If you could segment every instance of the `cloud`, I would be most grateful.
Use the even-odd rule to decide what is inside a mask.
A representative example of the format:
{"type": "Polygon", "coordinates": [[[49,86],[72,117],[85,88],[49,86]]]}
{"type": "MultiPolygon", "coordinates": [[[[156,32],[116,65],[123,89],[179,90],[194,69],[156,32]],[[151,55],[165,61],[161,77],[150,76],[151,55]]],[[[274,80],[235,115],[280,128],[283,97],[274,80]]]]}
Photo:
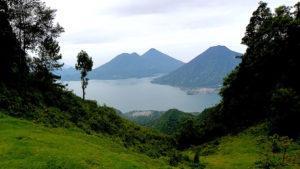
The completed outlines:
{"type": "Polygon", "coordinates": [[[170,13],[175,13],[179,11],[183,11],[187,9],[202,9],[209,8],[213,10],[214,7],[223,6],[229,6],[231,5],[232,7],[237,6],[248,5],[256,1],[249,1],[231,0],[230,2],[227,0],[208,0],[210,1],[204,0],[123,0],[120,4],[113,7],[114,11],[115,12],[120,15],[138,15],[149,14],[170,13]]]}
{"type": "MultiPolygon", "coordinates": [[[[240,42],[253,11],[257,8],[259,0],[163,0],[63,0],[45,0],[46,4],[57,10],[57,16],[56,20],[64,27],[66,31],[60,39],[61,49],[63,56],[63,61],[70,65],[74,65],[77,53],[82,49],[87,51],[93,58],[95,66],[102,65],[120,53],[129,52],[127,53],[137,52],[141,54],[150,48],[156,48],[176,58],[185,62],[189,61],[209,47],[213,45],[225,45],[238,52],[242,52],[246,49],[240,42]]],[[[266,0],[272,8],[283,4],[281,0],[266,0]]],[[[293,5],[296,0],[286,0],[286,5],[293,5]]]]}

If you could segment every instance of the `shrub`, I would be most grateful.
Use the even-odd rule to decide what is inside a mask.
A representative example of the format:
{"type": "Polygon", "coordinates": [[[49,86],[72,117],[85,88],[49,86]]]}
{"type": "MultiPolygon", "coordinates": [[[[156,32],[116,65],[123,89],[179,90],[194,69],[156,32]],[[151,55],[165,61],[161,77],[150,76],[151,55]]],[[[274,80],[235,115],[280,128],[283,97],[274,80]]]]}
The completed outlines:
{"type": "Polygon", "coordinates": [[[57,108],[53,107],[48,107],[50,108],[38,109],[36,110],[34,116],[34,120],[37,122],[42,123],[49,127],[70,127],[71,125],[70,121],[69,120],[70,118],[68,114],[61,111],[57,108]]]}
{"type": "Polygon", "coordinates": [[[179,163],[181,163],[183,158],[182,154],[177,152],[176,150],[171,156],[169,160],[169,163],[170,165],[175,167],[178,166],[179,163]]]}

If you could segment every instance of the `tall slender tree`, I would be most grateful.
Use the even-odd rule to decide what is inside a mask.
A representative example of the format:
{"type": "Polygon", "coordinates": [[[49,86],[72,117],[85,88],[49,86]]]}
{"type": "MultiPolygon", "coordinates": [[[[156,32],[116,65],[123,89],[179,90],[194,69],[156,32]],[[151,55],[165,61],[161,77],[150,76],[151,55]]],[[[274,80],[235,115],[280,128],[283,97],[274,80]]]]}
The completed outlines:
{"type": "Polygon", "coordinates": [[[77,64],[76,62],[75,68],[78,70],[80,70],[81,74],[82,92],[83,96],[82,97],[84,101],[85,99],[85,90],[88,84],[88,80],[89,80],[87,77],[88,72],[92,70],[93,64],[92,58],[87,54],[88,53],[82,50],[77,56],[77,64]]]}

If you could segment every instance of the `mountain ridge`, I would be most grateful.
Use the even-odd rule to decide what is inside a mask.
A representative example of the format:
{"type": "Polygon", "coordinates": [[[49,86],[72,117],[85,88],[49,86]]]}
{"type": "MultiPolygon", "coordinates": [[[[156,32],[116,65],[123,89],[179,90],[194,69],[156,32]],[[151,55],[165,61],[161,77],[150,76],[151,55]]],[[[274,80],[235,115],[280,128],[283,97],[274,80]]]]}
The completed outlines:
{"type": "Polygon", "coordinates": [[[179,87],[192,88],[205,87],[218,88],[221,84],[224,77],[228,74],[238,65],[240,61],[236,57],[242,55],[239,53],[231,50],[225,46],[217,45],[218,46],[213,46],[209,48],[189,62],[172,72],[164,76],[155,79],[151,82],[165,85],[169,85],[179,87]]]}
{"type": "MultiPolygon", "coordinates": [[[[132,53],[123,53],[118,55],[108,62],[92,70],[89,75],[89,79],[109,80],[122,79],[135,78],[139,78],[155,76],[161,74],[166,74],[184,65],[184,62],[176,59],[156,49],[152,48],[147,51],[144,54],[140,55],[134,52],[132,53]]],[[[73,67],[68,69],[64,69],[58,73],[62,76],[62,80],[79,80],[79,73],[73,67]]]]}

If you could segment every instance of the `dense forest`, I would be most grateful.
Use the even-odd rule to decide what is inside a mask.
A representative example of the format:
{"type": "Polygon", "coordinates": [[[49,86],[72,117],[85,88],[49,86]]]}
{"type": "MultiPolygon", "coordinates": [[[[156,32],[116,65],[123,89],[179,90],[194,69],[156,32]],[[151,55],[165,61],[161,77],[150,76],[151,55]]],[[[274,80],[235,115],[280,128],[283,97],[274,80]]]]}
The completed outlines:
{"type": "MultiPolygon", "coordinates": [[[[102,134],[120,139],[124,147],[147,155],[153,158],[168,157],[170,166],[178,166],[178,163],[185,162],[194,168],[201,168],[205,167],[199,164],[199,152],[194,153],[194,159],[190,160],[180,153],[192,147],[202,145],[224,136],[237,134],[254,126],[264,125],[269,136],[283,138],[292,138],[296,141],[300,135],[300,88],[298,72],[300,72],[299,54],[300,44],[300,2],[293,7],[283,6],[277,7],[273,13],[264,2],[259,3],[258,8],[254,11],[246,30],[242,43],[247,46],[247,50],[240,58],[241,62],[232,73],[224,79],[223,86],[220,92],[222,99],[221,103],[204,111],[198,115],[174,114],[175,110],[171,110],[165,115],[163,120],[153,122],[157,130],[140,126],[121,117],[115,109],[107,106],[100,106],[94,101],[82,99],[71,92],[60,81],[60,76],[53,73],[62,67],[60,48],[57,38],[65,31],[62,26],[55,22],[55,11],[39,0],[0,0],[0,49],[1,53],[0,72],[0,111],[9,116],[28,120],[54,128],[67,128],[76,127],[91,135],[102,134]],[[158,131],[163,129],[163,133],[158,131]]],[[[88,67],[81,66],[78,61],[78,69],[82,70],[83,91],[88,83],[86,77],[86,73],[91,70],[92,64],[91,59],[88,67]]]]}

